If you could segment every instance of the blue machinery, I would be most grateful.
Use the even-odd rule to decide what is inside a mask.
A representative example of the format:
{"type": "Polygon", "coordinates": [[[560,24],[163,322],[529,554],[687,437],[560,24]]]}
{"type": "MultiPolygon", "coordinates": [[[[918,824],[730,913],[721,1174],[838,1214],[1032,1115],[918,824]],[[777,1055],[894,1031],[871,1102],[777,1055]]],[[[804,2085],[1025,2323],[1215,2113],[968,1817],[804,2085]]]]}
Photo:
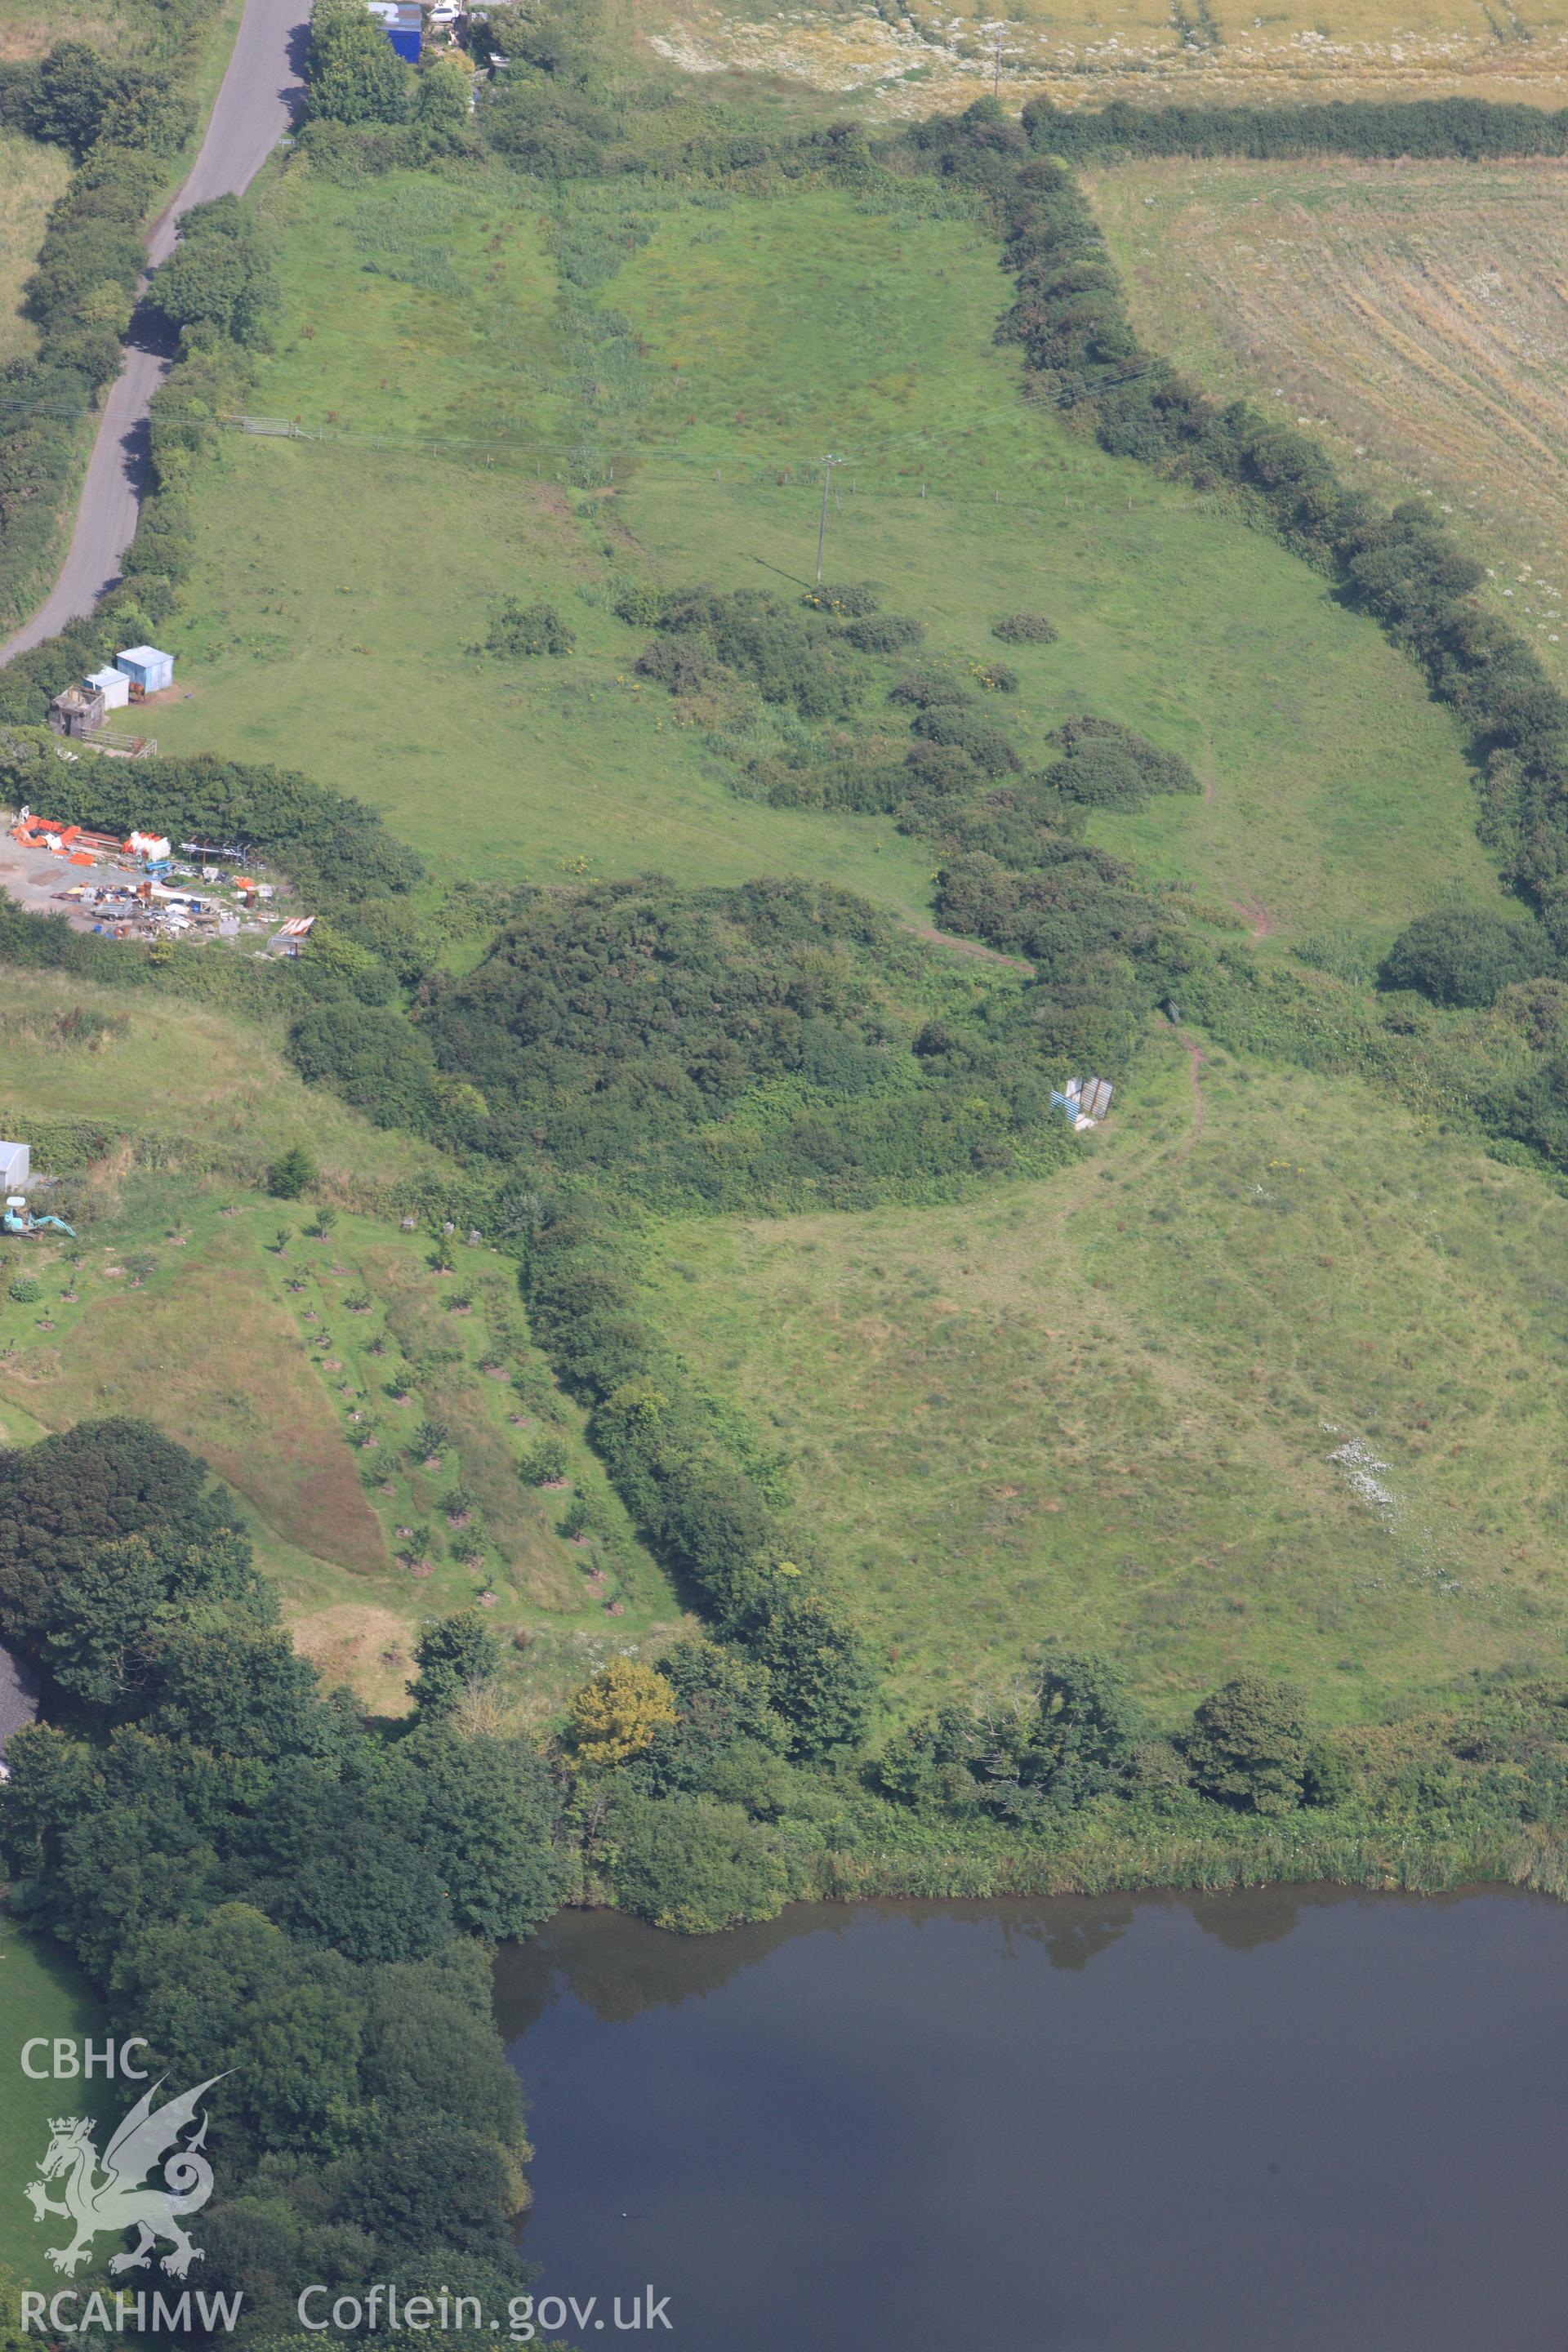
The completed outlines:
{"type": "Polygon", "coordinates": [[[6,1197],[3,1219],[0,1223],[5,1234],[24,1237],[47,1230],[56,1230],[76,1238],[75,1230],[59,1218],[49,1215],[36,1217],[28,1211],[25,1197],[17,1195],[6,1197]]]}

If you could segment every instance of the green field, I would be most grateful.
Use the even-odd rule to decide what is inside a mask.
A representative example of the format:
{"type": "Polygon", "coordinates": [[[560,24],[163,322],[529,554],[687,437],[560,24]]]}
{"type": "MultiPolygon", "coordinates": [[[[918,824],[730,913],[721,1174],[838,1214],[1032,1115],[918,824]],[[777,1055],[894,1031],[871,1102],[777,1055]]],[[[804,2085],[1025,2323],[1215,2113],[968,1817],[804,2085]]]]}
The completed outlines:
{"type": "Polygon", "coordinates": [[[795,1463],[795,1508],[839,1569],[844,1591],[894,1656],[893,1702],[1007,1688],[1032,1648],[1054,1636],[1120,1657],[1155,1708],[1171,1718],[1244,1662],[1302,1680],[1318,1720],[1363,1720],[1458,1686],[1474,1668],[1557,1654],[1568,1606],[1563,1545],[1568,1502],[1558,1437],[1568,1402],[1568,1291],[1557,1276],[1568,1242],[1568,1202],[1349,1080],[1332,1081],[1205,1054],[1200,1124],[1188,1057],[1167,1030],[1078,1169],[1054,1183],[1005,1187],[963,1210],[671,1226],[659,1239],[647,1277],[658,1320],[708,1385],[733,1396],[795,1463]],[[1393,1505],[1363,1499],[1332,1454],[1364,1445],[1393,1505]]]}
{"type": "Polygon", "coordinates": [[[448,1276],[430,1269],[431,1236],[346,1208],[324,1240],[306,1235],[311,1204],[268,1200],[259,1191],[268,1160],[283,1142],[305,1141],[321,1167],[321,1192],[350,1202],[432,1170],[432,1153],[366,1125],[329,1096],[306,1092],[265,1032],[179,1003],[119,996],[51,976],[10,972],[5,1131],[28,1133],[39,1119],[89,1116],[117,1130],[117,1147],[86,1176],[66,1179],[58,1202],[79,1231],[79,1245],[42,1239],[5,1251],[5,1281],[33,1276],[44,1295],[19,1302],[0,1289],[0,1438],[24,1443],[87,1417],[149,1412],[233,1486],[302,1649],[379,1708],[400,1711],[420,1622],[489,1594],[497,1631],[519,1636],[507,1681],[520,1701],[546,1704],[605,1646],[637,1642],[677,1615],[666,1583],[628,1531],[570,1406],[530,1341],[510,1261],[462,1244],[448,1276]],[[551,1432],[568,1451],[567,1484],[538,1490],[519,1480],[517,1463],[551,1432]],[[472,1490],[476,1558],[460,1562],[441,1502],[458,1481],[472,1490]],[[579,1545],[558,1526],[578,1492],[599,1500],[611,1537],[579,1545]],[[58,1024],[68,1004],[113,1024],[95,1045],[76,1041],[58,1024]],[[412,1433],[426,1419],[446,1428],[438,1469],[409,1455],[412,1433]],[[427,1554],[414,1570],[398,1558],[401,1528],[428,1529],[427,1554]]]}
{"type": "Polygon", "coordinates": [[[616,575],[781,587],[811,577],[819,499],[812,453],[842,451],[828,571],[884,583],[886,598],[928,622],[935,653],[979,658],[996,614],[1027,603],[1052,614],[1060,642],[1018,655],[1025,687],[1008,718],[1030,751],[1063,715],[1086,707],[1128,720],[1194,760],[1210,794],[1097,824],[1107,844],[1283,927],[1397,921],[1447,894],[1494,898],[1454,726],[1373,629],[1330,601],[1325,583],[1258,535],[1087,446],[1021,403],[1014,362],[989,340],[1005,290],[989,242],[965,219],[868,213],[831,191],[723,204],[585,197],[556,236],[590,248],[636,217],[652,233],[619,273],[567,313],[516,182],[342,189],[287,173],[268,191],[287,292],[287,323],[247,404],[254,413],[399,438],[398,449],[228,436],[197,484],[200,559],[174,639],[188,698],[159,712],[161,741],[289,761],[373,801],[441,872],[531,877],[658,868],[689,883],[731,882],[759,871],[813,874],[910,913],[928,903],[931,859],[882,821],[775,811],[736,799],[708,737],[629,674],[642,639],[593,599],[616,575]],[[555,598],[579,635],[569,660],[501,664],[470,656],[506,593],[555,598]],[[580,321],[619,310],[646,347],[637,364],[595,367],[580,321]],[[493,441],[492,459],[412,447],[419,435],[493,441]],[[630,479],[598,494],[557,484],[574,469],[630,479]]]}
{"type": "MultiPolygon", "coordinates": [[[[334,186],[289,163],[263,187],[287,308],[247,408],[338,437],[221,436],[193,485],[198,562],[170,633],[183,697],[158,711],[164,747],[279,760],[373,802],[444,879],[665,872],[693,886],[773,873],[826,877],[929,923],[933,853],[885,821],[773,809],[737,795],[731,746],[782,728],[752,701],[677,703],[634,674],[642,637],[609,609],[620,583],[797,586],[812,578],[824,448],[843,457],[828,520],[828,578],[871,581],[956,666],[995,652],[991,623],[1021,607],[1050,614],[1058,640],[1019,649],[1007,726],[1033,761],[1066,714],[1094,709],[1186,754],[1205,790],[1090,820],[1094,835],[1277,955],[1328,929],[1373,956],[1412,914],[1452,897],[1499,906],[1457,729],[1406,665],[1311,572],[1225,512],[1110,459],[1022,400],[1014,358],[991,341],[1006,281],[963,205],[919,189],[879,210],[815,187],[777,197],[581,188],[547,211],[503,173],[334,186]],[[567,659],[504,662],[474,653],[506,594],[556,602],[578,638],[567,659]]],[[[1300,1675],[1322,1719],[1359,1719],[1459,1686],[1474,1667],[1544,1654],[1562,1635],[1561,1305],[1549,1280],[1568,1210],[1554,1193],[1363,1087],[1206,1055],[1199,1077],[1163,1027],[1081,1164],[1058,1181],[995,1186],[947,1209],[655,1228],[647,1244],[653,1317],[705,1383],[794,1462],[795,1507],[892,1664],[891,1705],[1010,1679],[1051,1633],[1115,1653],[1170,1717],[1242,1660],[1300,1675]],[[1364,1444],[1394,1501],[1369,1504],[1329,1454],[1364,1444]]],[[[659,1640],[677,1614],[665,1582],[621,1527],[612,1581],[595,1580],[515,1463],[547,1426],[569,1445],[572,1482],[613,1508],[574,1412],[549,1389],[502,1260],[432,1275],[427,1243],[364,1214],[422,1156],[297,1085],[268,1033],[152,998],[87,1056],[60,1052],[48,980],[27,981],[8,1097],[126,1129],[124,1190],[103,1202],[75,1306],[9,1314],[0,1404],[33,1430],[131,1402],[167,1360],[160,1412],[237,1485],[304,1646],[380,1706],[395,1706],[419,1616],[494,1591],[498,1622],[524,1637],[510,1679],[537,1710],[606,1646],[659,1640]],[[344,1214],[330,1241],[267,1247],[282,1212],[255,1192],[271,1150],[306,1137],[344,1214]],[[351,1412],[373,1409],[383,1448],[418,1413],[447,1423],[451,1460],[364,1482],[351,1412]],[[479,1498],[483,1556],[456,1561],[437,1505],[455,1467],[479,1498]],[[414,1405],[388,1403],[374,1334],[418,1367],[414,1405]],[[138,1246],[157,1260],[134,1304],[105,1269],[138,1246]],[[408,1524],[436,1535],[427,1582],[395,1558],[408,1524]],[[286,1394],[289,1443],[259,1446],[286,1394]]]]}
{"type": "Polygon", "coordinates": [[[37,331],[19,312],[21,289],[36,260],[47,210],[63,191],[69,171],[68,159],[62,149],[44,146],[13,132],[0,132],[0,363],[32,353],[37,344],[37,331]]]}
{"type": "Polygon", "coordinates": [[[24,1936],[0,1915],[0,2045],[7,2070],[7,2087],[0,2116],[0,2266],[11,2271],[19,2284],[37,2287],[59,2282],[42,2256],[49,2242],[61,2243],[58,2217],[37,2224],[22,2193],[48,2145],[50,2116],[66,2110],[106,2115],[115,2107],[117,2087],[97,2077],[92,2084],[31,2079],[21,2072],[20,2047],[34,2036],[104,2040],[104,2022],[96,2000],[68,1958],[24,1936]]]}

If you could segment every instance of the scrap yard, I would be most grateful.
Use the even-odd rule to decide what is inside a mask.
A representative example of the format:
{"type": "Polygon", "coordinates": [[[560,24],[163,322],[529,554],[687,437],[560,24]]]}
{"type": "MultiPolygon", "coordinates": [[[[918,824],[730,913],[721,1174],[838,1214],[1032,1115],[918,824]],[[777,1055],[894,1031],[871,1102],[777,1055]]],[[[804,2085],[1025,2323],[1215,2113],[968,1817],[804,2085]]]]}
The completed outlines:
{"type": "Polygon", "coordinates": [[[0,888],[28,912],[62,917],[74,930],[151,945],[176,941],[250,941],[256,952],[296,955],[311,929],[313,917],[293,913],[281,922],[274,902],[288,887],[254,871],[259,861],[241,845],[173,842],[150,831],[133,830],[125,840],[38,815],[25,806],[11,821],[0,845],[0,888]]]}

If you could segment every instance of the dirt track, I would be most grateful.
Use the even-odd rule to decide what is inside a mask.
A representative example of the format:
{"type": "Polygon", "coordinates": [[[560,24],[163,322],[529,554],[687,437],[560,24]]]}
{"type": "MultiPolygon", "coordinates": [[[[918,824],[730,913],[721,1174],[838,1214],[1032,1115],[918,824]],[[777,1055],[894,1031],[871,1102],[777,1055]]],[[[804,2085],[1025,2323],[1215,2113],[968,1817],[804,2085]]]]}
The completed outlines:
{"type": "MultiPolygon", "coordinates": [[[[54,588],[39,610],[0,649],[0,665],[56,634],[72,619],[86,613],[118,577],[120,562],[135,530],[146,470],[148,404],[168,371],[171,357],[139,310],[132,321],[121,373],[109,392],[84,478],[68,553],[54,588]]],[[[245,189],[288,126],[299,81],[297,63],[307,28],[304,0],[247,0],[236,43],[196,162],[175,198],[154,224],[148,239],[149,267],[156,267],[174,248],[179,215],[195,205],[245,189]]]]}

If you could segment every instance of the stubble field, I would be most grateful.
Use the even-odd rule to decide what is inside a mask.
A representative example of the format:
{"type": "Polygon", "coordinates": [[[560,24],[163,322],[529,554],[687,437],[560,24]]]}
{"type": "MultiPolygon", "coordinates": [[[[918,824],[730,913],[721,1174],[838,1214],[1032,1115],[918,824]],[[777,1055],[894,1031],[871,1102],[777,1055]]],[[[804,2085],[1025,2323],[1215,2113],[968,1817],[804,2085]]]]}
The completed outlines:
{"type": "Polygon", "coordinates": [[[1252,396],[1310,425],[1348,474],[1389,497],[1429,496],[1493,572],[1487,591],[1560,677],[1568,659],[1563,609],[1568,577],[1562,552],[1568,522],[1568,164],[1356,163],[1342,159],[1313,166],[1165,161],[1100,171],[1088,176],[1142,335],[1216,393],[1252,396]]]}

